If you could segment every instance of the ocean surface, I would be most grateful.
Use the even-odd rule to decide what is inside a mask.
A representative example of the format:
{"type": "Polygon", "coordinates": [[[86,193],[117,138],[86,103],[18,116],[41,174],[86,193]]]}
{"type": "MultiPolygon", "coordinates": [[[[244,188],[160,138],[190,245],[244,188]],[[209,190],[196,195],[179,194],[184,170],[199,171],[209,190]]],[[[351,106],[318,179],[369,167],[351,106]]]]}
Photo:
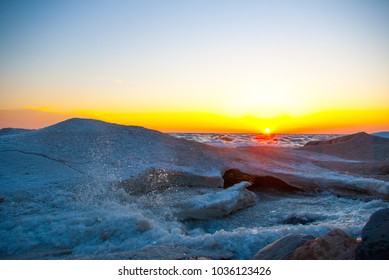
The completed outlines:
{"type": "Polygon", "coordinates": [[[254,146],[269,146],[292,147],[300,147],[311,141],[320,141],[342,136],[341,134],[272,134],[268,135],[264,134],[244,133],[171,133],[170,135],[181,138],[220,147],[231,147],[254,146]]]}

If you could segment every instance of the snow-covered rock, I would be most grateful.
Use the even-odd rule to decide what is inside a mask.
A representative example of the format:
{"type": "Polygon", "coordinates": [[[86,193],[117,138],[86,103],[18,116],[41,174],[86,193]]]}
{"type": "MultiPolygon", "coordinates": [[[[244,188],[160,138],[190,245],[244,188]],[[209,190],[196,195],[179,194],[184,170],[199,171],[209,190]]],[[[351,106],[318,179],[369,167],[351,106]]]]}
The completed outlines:
{"type": "Polygon", "coordinates": [[[363,132],[323,141],[311,141],[304,145],[301,149],[304,150],[327,154],[347,159],[358,160],[369,160],[378,161],[389,160],[389,139],[371,135],[363,132]]]}
{"type": "Polygon", "coordinates": [[[233,212],[242,209],[252,206],[256,203],[256,195],[245,188],[251,185],[247,182],[242,182],[227,189],[211,193],[191,197],[178,205],[179,210],[177,212],[177,216],[182,219],[210,219],[217,218],[228,215],[233,212]]]}

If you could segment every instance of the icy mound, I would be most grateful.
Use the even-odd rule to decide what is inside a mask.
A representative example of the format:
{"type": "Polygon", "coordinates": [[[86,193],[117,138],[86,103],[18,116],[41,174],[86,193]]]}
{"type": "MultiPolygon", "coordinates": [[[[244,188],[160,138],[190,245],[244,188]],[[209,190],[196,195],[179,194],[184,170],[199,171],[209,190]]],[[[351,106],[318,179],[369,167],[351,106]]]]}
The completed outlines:
{"type": "Polygon", "coordinates": [[[0,136],[10,135],[22,133],[32,131],[28,129],[11,128],[2,128],[4,129],[0,129],[0,136]]]}
{"type": "Polygon", "coordinates": [[[360,133],[344,136],[329,140],[323,141],[313,141],[309,142],[303,147],[301,149],[314,152],[323,153],[343,158],[358,160],[369,160],[380,161],[389,160],[389,139],[370,135],[363,132],[360,133]]]}
{"type": "Polygon", "coordinates": [[[76,180],[117,182],[134,178],[154,168],[164,170],[167,174],[171,172],[183,172],[200,176],[220,176],[219,168],[220,164],[210,148],[206,145],[182,139],[178,139],[169,135],[140,127],[117,125],[95,120],[81,119],[71,119],[52,126],[37,130],[1,137],[0,144],[2,155],[0,159],[2,165],[6,166],[3,176],[7,177],[12,184],[8,184],[7,188],[35,185],[37,179],[42,179],[43,184],[72,182],[76,180]],[[59,175],[51,178],[50,174],[59,175]]]}
{"type": "Polygon", "coordinates": [[[242,182],[224,190],[191,197],[178,205],[179,209],[177,215],[182,219],[210,219],[222,217],[238,210],[246,208],[255,205],[256,201],[256,195],[252,192],[245,189],[251,184],[247,182],[242,182]]]}
{"type": "Polygon", "coordinates": [[[120,187],[133,194],[142,194],[171,187],[218,187],[226,184],[222,177],[226,171],[234,169],[247,176],[233,176],[233,185],[242,181],[250,181],[253,189],[259,186],[262,190],[288,191],[293,192],[301,190],[308,192],[327,191],[340,195],[357,197],[362,194],[389,199],[389,184],[387,178],[389,167],[388,139],[372,136],[362,133],[339,138],[328,141],[312,142],[301,149],[266,147],[219,148],[175,137],[156,131],[134,126],[127,126],[86,119],[72,119],[38,130],[0,136],[0,191],[4,192],[55,185],[60,186],[71,186],[98,183],[107,183],[120,187]],[[358,157],[359,161],[347,159],[358,157]]]}

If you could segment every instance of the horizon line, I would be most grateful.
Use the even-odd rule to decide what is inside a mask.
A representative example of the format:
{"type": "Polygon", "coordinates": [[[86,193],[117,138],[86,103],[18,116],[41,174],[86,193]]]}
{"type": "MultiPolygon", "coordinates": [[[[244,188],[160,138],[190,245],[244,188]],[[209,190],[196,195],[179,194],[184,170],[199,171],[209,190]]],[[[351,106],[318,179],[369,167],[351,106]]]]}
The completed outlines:
{"type": "Polygon", "coordinates": [[[362,130],[360,131],[348,133],[334,132],[331,133],[327,132],[281,132],[269,133],[249,131],[194,131],[196,130],[190,131],[185,130],[181,131],[175,131],[161,130],[135,124],[122,123],[113,121],[107,121],[102,119],[89,117],[71,117],[42,127],[34,128],[12,127],[0,127],[0,130],[8,129],[12,129],[35,130],[44,129],[51,126],[74,119],[88,120],[95,121],[100,121],[109,124],[125,126],[130,126],[141,127],[146,129],[160,131],[158,132],[169,134],[250,134],[263,135],[269,137],[277,135],[296,135],[301,134],[310,135],[308,134],[317,135],[345,135],[361,133],[373,134],[378,133],[389,132],[385,130],[372,132],[367,132],[362,130]]]}

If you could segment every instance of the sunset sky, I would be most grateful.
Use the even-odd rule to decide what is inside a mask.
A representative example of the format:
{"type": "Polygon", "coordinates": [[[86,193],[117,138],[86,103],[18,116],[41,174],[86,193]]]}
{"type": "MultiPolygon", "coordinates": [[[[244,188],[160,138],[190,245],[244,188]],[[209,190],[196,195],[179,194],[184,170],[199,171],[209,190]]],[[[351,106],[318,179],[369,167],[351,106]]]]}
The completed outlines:
{"type": "Polygon", "coordinates": [[[96,118],[113,122],[143,126],[164,131],[260,132],[267,128],[276,133],[350,133],[364,130],[368,132],[389,130],[389,1],[378,0],[294,1],[230,1],[226,0],[190,1],[124,1],[90,1],[8,0],[0,3],[0,127],[16,127],[39,128],[73,116],[96,118]]]}

